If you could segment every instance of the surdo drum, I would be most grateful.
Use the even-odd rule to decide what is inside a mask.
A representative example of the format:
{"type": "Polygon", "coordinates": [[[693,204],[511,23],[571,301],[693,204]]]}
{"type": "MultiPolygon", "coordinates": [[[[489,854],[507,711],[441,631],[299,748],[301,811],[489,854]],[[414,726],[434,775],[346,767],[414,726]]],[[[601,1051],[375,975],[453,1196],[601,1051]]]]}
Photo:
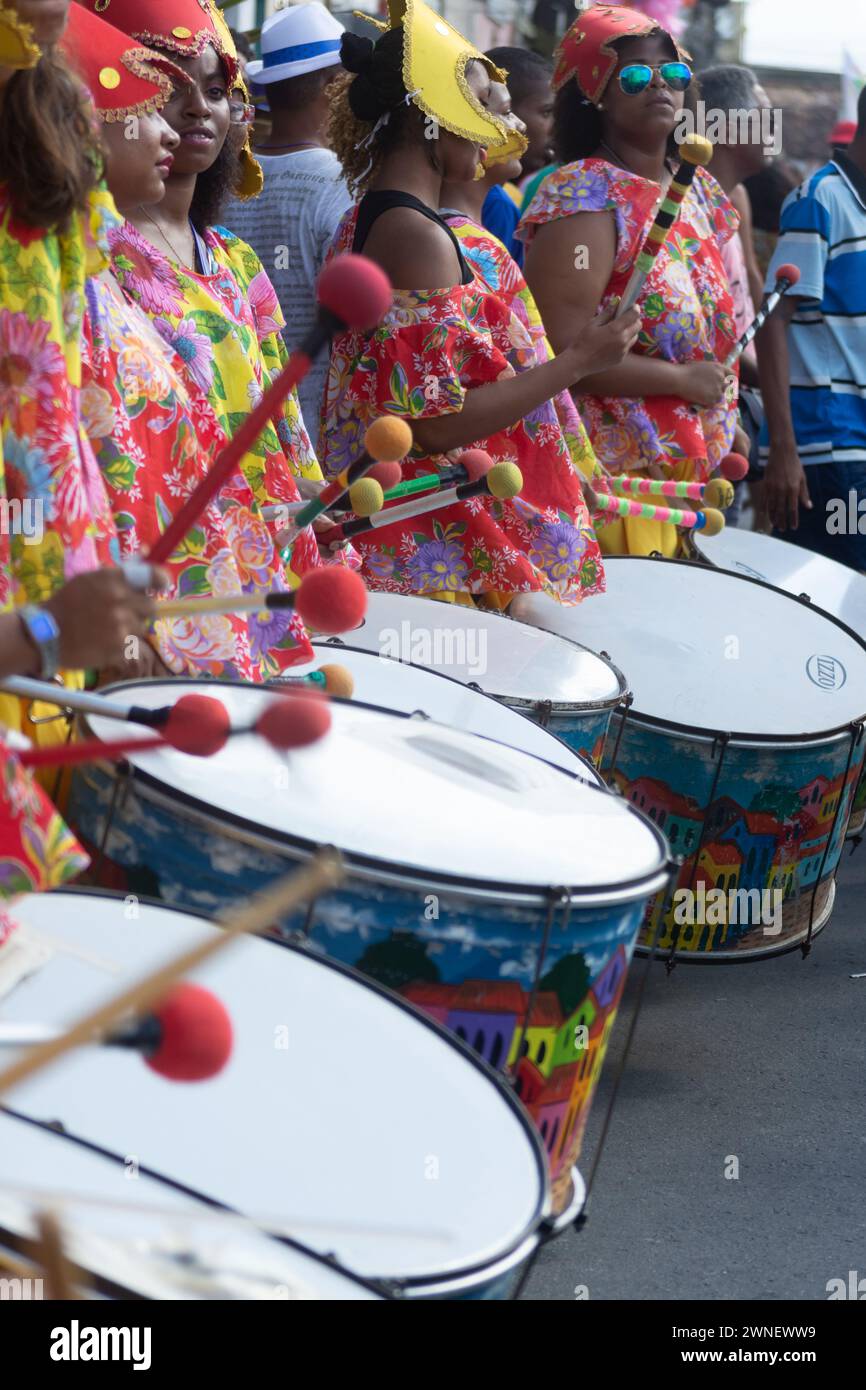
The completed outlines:
{"type": "Polygon", "coordinates": [[[550,730],[572,749],[599,766],[613,711],[619,707],[627,691],[624,678],[608,659],[558,635],[534,631],[501,615],[424,598],[370,592],[363,626],[334,641],[419,665],[452,677],[495,698],[550,730]]]}
{"type": "MultiPolygon", "coordinates": [[[[537,596],[520,596],[514,605],[523,619],[597,646],[603,640],[629,677],[634,704],[611,731],[605,772],[613,786],[656,823],[683,864],[670,907],[660,924],[659,944],[677,958],[692,961],[744,961],[806,946],[830,918],[835,875],[865,750],[866,644],[836,620],[759,581],[684,562],[620,556],[606,561],[607,592],[572,611],[537,596]]],[[[658,900],[648,925],[655,926],[663,909],[658,900]]]]}
{"type": "MultiPolygon", "coordinates": [[[[493,1068],[510,1074],[545,1140],[554,1177],[557,1211],[569,1204],[571,1173],[640,924],[651,898],[670,879],[664,839],[654,825],[610,793],[523,751],[427,720],[334,699],[329,736],[285,758],[251,736],[234,737],[215,758],[197,759],[169,750],[133,756],[127,772],[96,763],[76,775],[68,817],[86,839],[124,869],[126,886],[178,904],[214,910],[266,883],[325,843],[338,847],[349,871],[346,882],[282,925],[286,939],[307,944],[385,984],[455,1033],[493,1068]]],[[[161,706],[190,689],[204,690],[224,701],[236,726],[250,725],[269,694],[256,686],[179,681],[131,683],[110,690],[130,702],[161,706]]],[[[96,717],[89,722],[97,737],[114,737],[124,725],[96,717]]]]}
{"type": "MultiPolygon", "coordinates": [[[[179,1219],[199,1209],[202,1216],[191,1250],[180,1219],[180,1259],[208,1261],[204,1203],[214,1200],[256,1222],[243,1247],[217,1255],[215,1283],[242,1272],[262,1285],[310,1288],[321,1298],[370,1296],[351,1276],[361,1276],[400,1296],[418,1298],[506,1298],[552,1225],[544,1149],[511,1090],[473,1053],[407,1004],[353,973],[304,949],[280,949],[265,941],[242,937],[189,975],[223,1001],[233,1024],[234,1048],[226,1068],[205,1083],[172,1084],[148,1069],[134,1052],[104,1046],[80,1048],[15,1088],[9,1099],[20,1116],[62,1123],[63,1138],[3,1121],[0,1172],[16,1182],[137,1205],[139,1213],[80,1216],[72,1231],[94,1272],[153,1297],[170,1276],[171,1248],[144,1249],[140,1278],[119,1273],[124,1252],[130,1262],[130,1229],[142,1229],[148,1208],[179,1206],[179,1219]],[[300,1241],[308,1254],[285,1247],[263,1234],[300,1241]],[[90,1248],[99,1234],[116,1242],[101,1253],[90,1248]],[[319,1266],[322,1255],[335,1255],[336,1269],[319,1266]],[[127,1181],[131,1160],[139,1181],[127,1181]]],[[[3,999],[2,1020],[68,1025],[155,967],[219,930],[202,918],[120,896],[72,891],[26,897],[14,905],[19,922],[54,951],[46,963],[3,999]]],[[[0,1189],[0,1230],[15,1220],[0,1189]]]]}

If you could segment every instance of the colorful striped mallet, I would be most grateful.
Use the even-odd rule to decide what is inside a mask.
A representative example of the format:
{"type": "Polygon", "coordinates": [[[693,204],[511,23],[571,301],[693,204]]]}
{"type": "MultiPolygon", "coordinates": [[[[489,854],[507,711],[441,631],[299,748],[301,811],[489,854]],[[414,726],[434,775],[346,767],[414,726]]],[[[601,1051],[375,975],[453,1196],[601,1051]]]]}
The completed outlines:
{"type": "Polygon", "coordinates": [[[383,509],[374,516],[341,523],[318,537],[320,543],[326,545],[346,540],[374,529],[378,529],[447,507],[485,493],[499,500],[506,500],[518,495],[523,485],[523,477],[517,465],[509,462],[497,463],[485,476],[400,506],[383,509]]]}
{"type": "Polygon", "coordinates": [[[633,518],[668,523],[683,529],[705,530],[707,535],[716,535],[724,529],[725,519],[721,512],[712,508],[702,511],[691,511],[644,503],[624,497],[613,496],[595,492],[594,510],[612,513],[614,517],[633,518]]]}
{"type": "Polygon", "coordinates": [[[760,330],[787,290],[797,283],[801,273],[795,264],[785,263],[778,268],[773,289],[766,294],[762,303],[753,320],[726,357],[724,363],[725,368],[732,367],[760,330]]]}
{"type": "Polygon", "coordinates": [[[390,283],[382,270],[373,262],[363,256],[348,254],[334,258],[320,273],[317,283],[318,317],[313,327],[243,422],[152,547],[147,558],[152,564],[166,562],[260,436],[291,391],[307,374],[315,357],[338,328],[372,329],[384,318],[394,299],[390,283]]]}
{"type": "MultiPolygon", "coordinates": [[[[364,437],[365,452],[355,461],[342,470],[316,497],[296,512],[288,526],[279,533],[277,542],[280,547],[290,544],[302,530],[343,498],[371,470],[379,463],[398,462],[408,454],[413,442],[411,429],[402,418],[395,416],[381,416],[369,426],[364,437]]],[[[373,504],[368,510],[368,496],[358,488],[355,499],[365,515],[382,505],[383,495],[379,484],[374,482],[374,488],[367,489],[373,504]]]]}
{"type": "Polygon", "coordinates": [[[494,466],[492,457],[485,451],[480,449],[470,449],[461,454],[457,462],[453,467],[438,474],[427,474],[402,482],[386,491],[383,498],[386,502],[428,491],[440,490],[468,481],[474,481],[483,476],[494,466]]]}
{"type": "Polygon", "coordinates": [[[676,219],[681,205],[688,191],[698,166],[708,164],[712,158],[713,146],[706,138],[694,134],[684,138],[680,146],[681,161],[663,198],[654,221],[647,234],[617,308],[615,317],[620,317],[635,304],[671,227],[676,219]]]}
{"type": "Polygon", "coordinates": [[[622,495],[644,495],[691,499],[712,508],[725,509],[732,505],[734,498],[734,490],[731,482],[724,478],[714,478],[705,483],[684,481],[648,479],[631,475],[614,475],[606,479],[614,491],[622,495]]]}

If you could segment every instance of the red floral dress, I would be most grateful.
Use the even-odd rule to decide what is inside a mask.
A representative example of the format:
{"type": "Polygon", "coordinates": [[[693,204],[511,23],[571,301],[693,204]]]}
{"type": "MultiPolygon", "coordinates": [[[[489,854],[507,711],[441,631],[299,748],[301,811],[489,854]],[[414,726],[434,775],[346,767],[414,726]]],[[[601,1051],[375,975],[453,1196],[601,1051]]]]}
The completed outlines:
{"type": "MultiPolygon", "coordinates": [[[[203,391],[135,303],[128,303],[113,277],[106,275],[88,281],[83,347],[82,417],[108,490],[124,556],[148,550],[227,441],[203,391]]],[[[168,563],[173,596],[184,598],[207,594],[285,590],[284,567],[246,479],[238,471],[225,485],[168,563]]],[[[158,620],[154,634],[164,663],[178,674],[203,674],[224,679],[266,680],[313,654],[302,623],[293,614],[276,611],[258,614],[200,614],[188,619],[158,620]]]]}
{"type": "MultiPolygon", "coordinates": [[[[715,180],[700,167],[638,299],[643,325],[634,351],[680,363],[714,359],[722,362],[736,340],[733,303],[721,251],[738,226],[738,214],[715,180]]],[[[663,465],[671,477],[704,481],[715,471],[732,444],[737,414],[735,398],[706,409],[677,397],[659,396],[642,398],[604,397],[580,394],[577,401],[598,461],[612,474],[644,471],[648,465],[663,465]]],[[[595,157],[562,166],[543,181],[516,233],[528,244],[537,225],[584,212],[613,211],[616,225],[616,258],[601,305],[623,292],[659,203],[659,185],[595,157]]],[[[647,523],[636,522],[633,529],[646,529],[647,523]]]]}
{"type": "MultiPolygon", "coordinates": [[[[604,588],[600,553],[565,439],[554,409],[547,403],[512,426],[475,443],[497,460],[517,463],[525,480],[520,496],[507,502],[481,497],[356,537],[369,586],[393,592],[452,595],[543,591],[570,605],[604,588]]],[[[334,337],[323,408],[322,467],[332,477],[363,452],[363,434],[373,419],[390,412],[412,421],[460,411],[466,391],[510,377],[537,365],[536,345],[524,322],[473,267],[473,282],[443,290],[396,290],[392,308],[381,326],[371,336],[351,331],[334,337]]],[[[415,455],[404,464],[404,477],[412,478],[443,466],[444,458],[415,455]]],[[[331,254],[352,249],[357,209],[352,210],[343,221],[331,254]]]]}
{"type": "MultiPolygon", "coordinates": [[[[112,231],[109,238],[113,272],[124,291],[152,320],[155,328],[183,363],[188,377],[202,389],[227,437],[232,437],[288,358],[280,333],[285,324],[273,286],[252,249],[224,228],[208,228],[203,237],[214,264],[214,274],[196,274],[169,260],[128,222],[112,231]]],[[[322,477],[293,391],[239,464],[242,472],[259,506],[299,501],[296,476],[320,481],[322,477]]],[[[308,527],[293,544],[289,583],[319,563],[318,548],[308,527]]],[[[280,526],[268,523],[274,535],[280,526]]]]}

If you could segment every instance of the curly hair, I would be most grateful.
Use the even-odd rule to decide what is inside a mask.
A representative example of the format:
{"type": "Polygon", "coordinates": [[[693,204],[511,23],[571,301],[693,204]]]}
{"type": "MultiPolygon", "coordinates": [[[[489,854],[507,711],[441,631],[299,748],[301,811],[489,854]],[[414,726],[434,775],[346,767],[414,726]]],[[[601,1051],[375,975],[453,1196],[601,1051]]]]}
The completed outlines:
{"type": "Polygon", "coordinates": [[[88,94],[55,50],[45,50],[35,67],[14,73],[0,93],[0,179],[7,187],[14,216],[31,227],[60,232],[66,231],[74,214],[86,210],[88,196],[102,178],[103,160],[96,121],[88,94]]]}
{"type": "Polygon", "coordinates": [[[328,139],[341,164],[348,189],[357,197],[374,177],[383,157],[403,141],[412,122],[419,121],[415,108],[404,103],[407,94],[402,75],[403,49],[403,29],[399,27],[385,32],[375,45],[371,41],[346,31],[342,38],[341,61],[346,73],[333,81],[329,89],[331,110],[328,128],[328,139]],[[387,120],[370,139],[375,122],[386,116],[387,120]]]}
{"type": "Polygon", "coordinates": [[[240,158],[246,136],[246,127],[230,126],[227,137],[219,154],[213,164],[207,170],[197,174],[190,210],[190,218],[198,233],[203,234],[206,228],[219,224],[226,204],[233,195],[239,179],[240,158]]]}
{"type": "MultiPolygon", "coordinates": [[[[603,138],[603,114],[585,98],[576,80],[572,78],[556,94],[554,105],[553,143],[558,161],[565,164],[590,157],[603,138]]],[[[694,115],[701,90],[695,76],[684,94],[684,108],[694,115]]],[[[677,158],[676,133],[672,133],[668,142],[668,157],[677,158]]],[[[625,38],[613,41],[611,46],[617,49],[633,40],[625,38]]]]}

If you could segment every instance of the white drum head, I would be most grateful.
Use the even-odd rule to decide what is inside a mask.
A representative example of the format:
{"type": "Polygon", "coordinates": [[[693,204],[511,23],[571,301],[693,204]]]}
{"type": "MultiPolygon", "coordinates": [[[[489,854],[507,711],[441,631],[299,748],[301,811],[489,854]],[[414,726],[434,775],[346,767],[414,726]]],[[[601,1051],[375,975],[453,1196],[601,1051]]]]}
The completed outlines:
{"type": "Polygon", "coordinates": [[[367,650],[316,643],[316,660],[304,666],[293,667],[290,674],[299,676],[331,662],[348,668],[355,681],[354,700],[409,714],[421,712],[440,723],[507,744],[562,767],[596,786],[602,785],[602,780],[591,765],[555,736],[524,715],[493,698],[470,688],[459,681],[429,668],[379,656],[367,650]]]}
{"type": "Polygon", "coordinates": [[[466,683],[475,683],[486,693],[509,703],[523,702],[530,705],[549,700],[556,707],[615,703],[625,691],[620,675],[595,652],[578,647],[554,635],[532,631],[502,615],[421,598],[370,591],[364,624],[344,637],[353,646],[425,666],[466,683]]]}
{"type": "Polygon", "coordinates": [[[120,1162],[25,1121],[0,1112],[0,1244],[5,1233],[29,1239],[36,1236],[36,1213],[47,1210],[57,1213],[65,1251],[72,1262],[122,1292],[160,1300],[216,1299],[378,1300],[380,1295],[306,1254],[269,1239],[248,1222],[206,1208],[169,1186],[134,1170],[126,1154],[120,1162]]]}
{"type": "Polygon", "coordinates": [[[760,583],[694,563],[626,557],[605,559],[606,592],[569,611],[539,595],[519,596],[521,617],[607,650],[627,675],[634,697],[634,713],[694,729],[767,737],[813,735],[837,729],[866,714],[866,647],[824,614],[760,583]]]}
{"type": "MultiPolygon", "coordinates": [[[[272,1230],[279,1228],[321,1253],[331,1251],[352,1271],[377,1277],[434,1278],[498,1260],[526,1241],[548,1210],[542,1146],[518,1104],[481,1064],[422,1016],[361,978],[302,951],[245,937],[189,976],[215,993],[229,1010],[235,1035],[234,1053],[222,1073],[208,1082],[182,1085],[158,1077],[134,1054],[106,1047],[81,1049],[14,1090],[15,1108],[30,1115],[60,1119],[70,1131],[230,1205],[272,1230]]],[[[156,966],[217,930],[201,919],[143,903],[133,921],[121,896],[57,893],[24,898],[14,906],[17,918],[56,946],[54,957],[3,1001],[3,1018],[67,1024],[156,966]]]]}
{"type": "MultiPolygon", "coordinates": [[[[256,736],[236,736],[213,758],[197,758],[169,749],[130,756],[134,765],[169,792],[307,847],[328,843],[361,860],[398,865],[428,881],[456,880],[499,891],[570,885],[590,890],[631,883],[660,871],[664,853],[655,832],[619,799],[521,751],[434,723],[368,708],[353,702],[332,701],[333,726],[326,739],[285,756],[256,736]]],[[[266,702],[284,697],[256,686],[176,680],[112,686],[111,699],[155,708],[172,703],[187,689],[222,700],[236,727],[250,726],[266,702]]],[[[94,735],[106,739],[140,732],[140,727],[89,716],[94,735]]]]}
{"type": "Polygon", "coordinates": [[[718,536],[706,537],[700,532],[694,543],[700,555],[716,567],[749,577],[760,579],[797,596],[807,593],[813,605],[838,618],[862,637],[866,638],[866,577],[856,571],[797,545],[770,536],[727,526],[718,536]]]}

